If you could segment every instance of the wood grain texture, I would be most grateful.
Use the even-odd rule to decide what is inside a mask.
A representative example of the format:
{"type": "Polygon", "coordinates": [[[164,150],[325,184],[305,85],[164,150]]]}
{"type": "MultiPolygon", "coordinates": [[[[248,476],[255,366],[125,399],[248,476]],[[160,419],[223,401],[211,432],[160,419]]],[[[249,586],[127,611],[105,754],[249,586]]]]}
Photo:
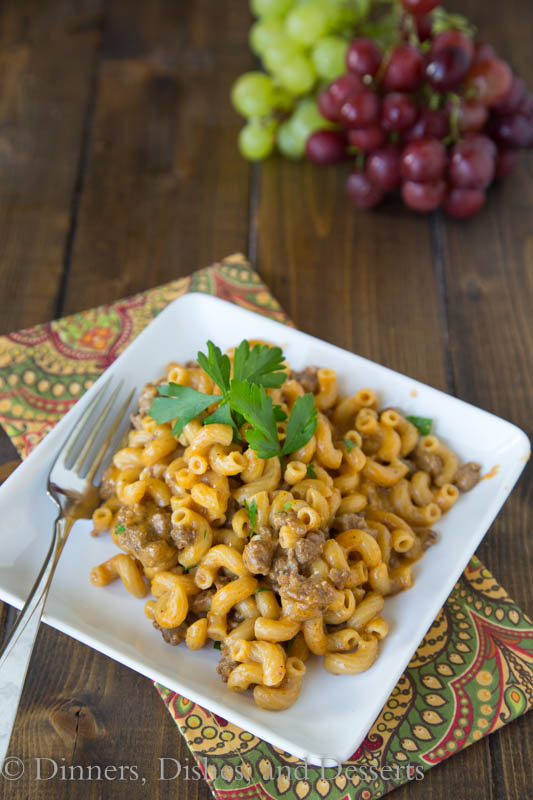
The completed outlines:
{"type": "MultiPolygon", "coordinates": [[[[264,278],[300,328],[450,392],[514,421],[532,434],[533,254],[530,219],[533,200],[533,159],[527,156],[520,171],[492,193],[485,212],[466,224],[417,217],[394,202],[371,214],[356,213],[345,201],[340,171],[274,160],[252,169],[237,155],[235,140],[240,123],[226,99],[233,78],[252,64],[246,41],[249,18],[244,0],[177,2],[173,0],[81,0],[74,5],[64,0],[9,0],[0,11],[0,159],[5,168],[0,186],[0,263],[2,330],[9,330],[108,301],[185,274],[232,251],[249,249],[264,278]]],[[[54,758],[60,765],[134,765],[147,782],[105,782],[34,781],[31,771],[17,784],[0,780],[0,798],[32,800],[154,799],[207,800],[211,795],[204,781],[158,781],[159,757],[172,757],[191,765],[192,758],[149,680],[43,625],[29,671],[10,751],[31,763],[36,756],[54,758]]],[[[396,790],[397,800],[523,800],[530,795],[531,718],[522,718],[428,772],[424,780],[396,790]]],[[[477,553],[521,606],[532,613],[529,532],[532,523],[531,466],[477,553]]],[[[530,34],[533,27],[533,6],[525,0],[511,0],[505,5],[465,0],[454,7],[477,21],[483,32],[533,85],[530,34]]],[[[0,464],[15,463],[16,453],[0,435],[0,464]]],[[[0,633],[7,614],[0,608],[0,633]]]]}
{"type": "Polygon", "coordinates": [[[64,267],[66,250],[72,215],[72,203],[78,173],[80,140],[85,122],[90,88],[90,79],[98,36],[98,13],[101,0],[83,0],[75,4],[60,0],[43,3],[38,0],[7,0],[0,7],[0,162],[2,167],[0,185],[0,245],[2,256],[0,264],[0,328],[5,332],[47,320],[56,315],[56,302],[64,267]]]}
{"type": "Polygon", "coordinates": [[[132,293],[186,274],[228,253],[247,250],[248,222],[248,179],[250,168],[237,154],[236,139],[240,124],[227,99],[234,78],[253,63],[246,44],[250,20],[240,0],[218,3],[209,2],[177,3],[173,0],[113,0],[108,4],[85,186],[79,213],[78,228],[65,296],[65,311],[74,311],[132,293]]]}

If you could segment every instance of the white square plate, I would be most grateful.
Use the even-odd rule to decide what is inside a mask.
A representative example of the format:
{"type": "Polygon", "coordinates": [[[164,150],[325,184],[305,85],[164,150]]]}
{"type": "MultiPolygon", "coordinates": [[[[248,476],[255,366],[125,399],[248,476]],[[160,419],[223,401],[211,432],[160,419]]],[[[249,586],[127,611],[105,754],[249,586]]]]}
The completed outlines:
{"type": "MultiPolygon", "coordinates": [[[[91,537],[89,521],[75,524],[53,580],[44,618],[47,623],[204,706],[267,741],[311,763],[343,762],[355,751],[370,728],[411,657],[451,591],[455,583],[510,492],[529,456],[529,442],[525,434],[512,424],[396,372],[269,319],[207,295],[191,293],[171,303],[106,371],[124,379],[124,393],[162,375],[166,362],[190,360],[211,339],[224,349],[246,338],[265,339],[282,347],[293,369],[317,364],[336,369],[342,393],[352,393],[363,386],[377,389],[382,406],[395,406],[410,414],[433,417],[436,433],[464,459],[481,462],[483,474],[497,466],[496,474],[465,495],[437,525],[441,538],[414,567],[415,583],[413,589],[387,599],[384,614],[390,626],[390,635],[383,641],[377,661],[368,672],[355,676],[333,676],[322,670],[319,658],[311,661],[298,702],[289,710],[275,714],[256,707],[250,695],[230,692],[215,671],[219,653],[209,647],[199,651],[169,647],[143,615],[144,601],[131,597],[118,582],[103,589],[89,583],[89,569],[117,552],[109,536],[91,537]]],[[[101,377],[0,489],[0,598],[21,608],[48,547],[55,510],[45,494],[45,478],[58,449],[83,408],[102,383],[101,377]]]]}

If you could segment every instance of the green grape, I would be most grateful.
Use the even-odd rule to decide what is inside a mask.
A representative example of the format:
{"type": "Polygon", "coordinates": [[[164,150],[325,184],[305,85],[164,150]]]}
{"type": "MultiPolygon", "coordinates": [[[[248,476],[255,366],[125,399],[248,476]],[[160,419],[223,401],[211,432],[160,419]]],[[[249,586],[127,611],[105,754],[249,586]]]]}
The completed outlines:
{"type": "Polygon", "coordinates": [[[293,4],[293,0],[250,0],[250,7],[253,14],[257,16],[284,16],[293,4]]]}
{"type": "Polygon", "coordinates": [[[277,133],[277,144],[282,155],[295,160],[300,158],[304,155],[305,151],[306,138],[301,136],[294,130],[290,120],[287,120],[279,126],[277,133]]]}
{"type": "Polygon", "coordinates": [[[286,90],[280,87],[275,87],[272,103],[275,109],[286,112],[291,111],[294,105],[294,98],[292,94],[286,90]]]}
{"type": "Polygon", "coordinates": [[[313,46],[311,57],[318,76],[323,79],[331,81],[338,77],[346,72],[346,53],[348,46],[348,42],[340,36],[329,35],[321,39],[313,46]]]}
{"type": "Polygon", "coordinates": [[[311,46],[326,32],[328,25],[327,14],[321,3],[315,2],[309,2],[294,8],[287,16],[285,22],[286,30],[290,37],[303,46],[311,46]]]}
{"type": "Polygon", "coordinates": [[[302,55],[294,55],[276,69],[276,77],[283,88],[295,95],[300,95],[305,94],[311,90],[315,82],[315,73],[311,60],[302,55]]]}
{"type": "Polygon", "coordinates": [[[274,92],[274,88],[272,80],[268,75],[260,72],[250,72],[244,74],[237,79],[233,86],[231,94],[232,103],[237,111],[246,117],[258,117],[267,115],[272,110],[272,103],[274,92]]]}
{"type": "Polygon", "coordinates": [[[271,123],[264,124],[257,120],[250,120],[240,131],[238,139],[239,150],[246,159],[254,161],[266,158],[272,152],[275,141],[275,126],[271,123]]]}
{"type": "Polygon", "coordinates": [[[291,126],[295,134],[306,141],[310,134],[316,131],[335,127],[333,124],[324,119],[319,110],[314,98],[305,98],[299,101],[291,119],[291,126]]]}
{"type": "Polygon", "coordinates": [[[263,62],[266,68],[275,73],[289,60],[294,57],[300,55],[299,46],[284,33],[278,37],[278,39],[270,44],[262,54],[263,62]]]}
{"type": "Polygon", "coordinates": [[[324,0],[325,11],[327,16],[328,26],[331,30],[338,32],[342,31],[348,33],[351,37],[354,33],[353,29],[357,23],[368,17],[372,0],[352,0],[348,3],[344,0],[324,0]]]}
{"type": "Polygon", "coordinates": [[[276,44],[280,38],[286,37],[283,23],[280,19],[273,17],[259,20],[252,25],[249,35],[249,41],[252,51],[260,56],[271,46],[276,44]]]}

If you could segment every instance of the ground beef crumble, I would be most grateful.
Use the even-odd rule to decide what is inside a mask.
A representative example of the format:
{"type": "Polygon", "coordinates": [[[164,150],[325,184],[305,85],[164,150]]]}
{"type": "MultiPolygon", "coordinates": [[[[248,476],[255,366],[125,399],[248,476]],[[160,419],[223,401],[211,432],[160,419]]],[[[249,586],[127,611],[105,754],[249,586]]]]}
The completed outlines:
{"type": "Polygon", "coordinates": [[[299,539],[294,548],[296,558],[300,565],[307,566],[317,559],[321,553],[326,539],[326,534],[322,531],[309,532],[304,538],[299,539]]]}
{"type": "Polygon", "coordinates": [[[257,535],[253,536],[249,542],[245,545],[242,556],[245,567],[253,574],[267,575],[270,570],[274,551],[276,546],[270,529],[266,527],[261,527],[257,535]]]}
{"type": "Polygon", "coordinates": [[[463,492],[466,492],[472,489],[480,480],[480,470],[481,468],[479,464],[475,462],[467,462],[459,468],[456,474],[454,482],[457,487],[463,492]]]}
{"type": "Polygon", "coordinates": [[[220,675],[223,681],[227,682],[229,676],[232,670],[237,666],[238,666],[238,662],[232,660],[229,653],[229,649],[226,645],[222,643],[221,646],[221,657],[217,667],[217,671],[220,675]]]}
{"type": "Polygon", "coordinates": [[[161,626],[153,619],[153,627],[160,631],[165,642],[175,647],[185,640],[187,630],[188,626],[186,622],[183,622],[180,626],[173,628],[165,628],[161,626]]]}
{"type": "Polygon", "coordinates": [[[308,367],[301,371],[291,371],[290,375],[290,379],[298,381],[301,385],[305,392],[317,393],[319,389],[319,384],[317,375],[318,369],[317,367],[308,367]]]}
{"type": "Polygon", "coordinates": [[[192,526],[182,525],[173,526],[170,532],[170,536],[173,542],[178,549],[182,549],[187,546],[193,544],[196,534],[192,526]]]}

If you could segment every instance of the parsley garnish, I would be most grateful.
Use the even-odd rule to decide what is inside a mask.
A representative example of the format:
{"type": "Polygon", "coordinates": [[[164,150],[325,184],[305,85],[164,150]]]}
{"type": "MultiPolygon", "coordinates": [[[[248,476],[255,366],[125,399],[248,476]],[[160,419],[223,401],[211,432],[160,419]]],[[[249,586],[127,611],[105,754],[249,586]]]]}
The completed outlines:
{"type": "Polygon", "coordinates": [[[271,347],[267,345],[256,344],[250,349],[248,340],[243,340],[235,351],[234,356],[234,379],[264,386],[270,388],[279,388],[286,380],[287,374],[284,370],[284,363],[282,351],[279,347],[271,347]]]}
{"type": "Polygon", "coordinates": [[[115,527],[114,531],[116,535],[119,535],[125,532],[126,529],[125,529],[124,525],[120,524],[117,524],[115,527]]]}
{"type": "Polygon", "coordinates": [[[350,453],[352,449],[358,446],[357,443],[352,440],[348,439],[344,439],[343,442],[347,449],[348,453],[350,453]]]}
{"type": "Polygon", "coordinates": [[[315,466],[315,465],[311,463],[307,465],[306,473],[308,477],[310,477],[314,479],[318,478],[317,477],[315,466]]]}
{"type": "Polygon", "coordinates": [[[271,397],[266,393],[266,388],[279,388],[287,378],[281,348],[257,344],[251,348],[246,339],[235,349],[232,378],[230,359],[211,341],[207,342],[208,354],[198,353],[197,358],[199,364],[218,386],[221,394],[211,395],[201,393],[189,387],[171,383],[159,386],[159,396],[152,401],[149,414],[159,424],[174,420],[173,434],[179,437],[185,425],[211,406],[215,406],[213,412],[203,420],[203,424],[221,423],[231,425],[234,429],[236,438],[240,438],[240,429],[245,421],[250,425],[246,432],[246,440],[261,458],[281,457],[297,450],[308,442],[315,431],[317,417],[313,395],[309,393],[297,398],[288,419],[283,445],[279,439],[277,423],[286,420],[287,416],[280,406],[273,404],[271,397]]]}
{"type": "Polygon", "coordinates": [[[213,646],[213,648],[217,650],[221,650],[221,642],[219,641],[214,641],[213,646]]]}
{"type": "Polygon", "coordinates": [[[430,435],[432,428],[433,424],[433,420],[429,418],[414,416],[407,416],[407,420],[413,424],[418,430],[422,436],[430,435]]]}
{"type": "Polygon", "coordinates": [[[188,567],[183,567],[184,571],[188,573],[191,570],[197,567],[198,565],[199,564],[195,564],[188,567]]]}
{"type": "Polygon", "coordinates": [[[258,593],[266,591],[274,591],[270,588],[272,587],[259,587],[256,591],[256,593],[258,593]]]}
{"type": "Polygon", "coordinates": [[[231,404],[252,427],[245,432],[245,438],[261,459],[266,459],[293,453],[307,443],[316,430],[317,420],[317,412],[314,406],[314,396],[310,392],[298,397],[289,416],[283,444],[279,440],[276,422],[284,420],[286,416],[281,407],[273,405],[271,397],[267,395],[263,386],[232,380],[231,404]]]}
{"type": "Polygon", "coordinates": [[[249,519],[251,527],[250,531],[250,535],[254,533],[257,521],[257,511],[258,513],[257,505],[255,499],[252,499],[250,503],[244,500],[244,506],[248,514],[249,519]]]}
{"type": "Polygon", "coordinates": [[[173,382],[159,386],[159,396],[153,400],[150,409],[150,416],[159,424],[175,420],[172,432],[175,437],[180,436],[184,426],[206,409],[211,405],[219,401],[220,397],[201,393],[190,387],[177,384],[173,382]]]}
{"type": "Polygon", "coordinates": [[[292,502],[288,502],[282,507],[282,511],[289,511],[292,507],[292,502]]]}

